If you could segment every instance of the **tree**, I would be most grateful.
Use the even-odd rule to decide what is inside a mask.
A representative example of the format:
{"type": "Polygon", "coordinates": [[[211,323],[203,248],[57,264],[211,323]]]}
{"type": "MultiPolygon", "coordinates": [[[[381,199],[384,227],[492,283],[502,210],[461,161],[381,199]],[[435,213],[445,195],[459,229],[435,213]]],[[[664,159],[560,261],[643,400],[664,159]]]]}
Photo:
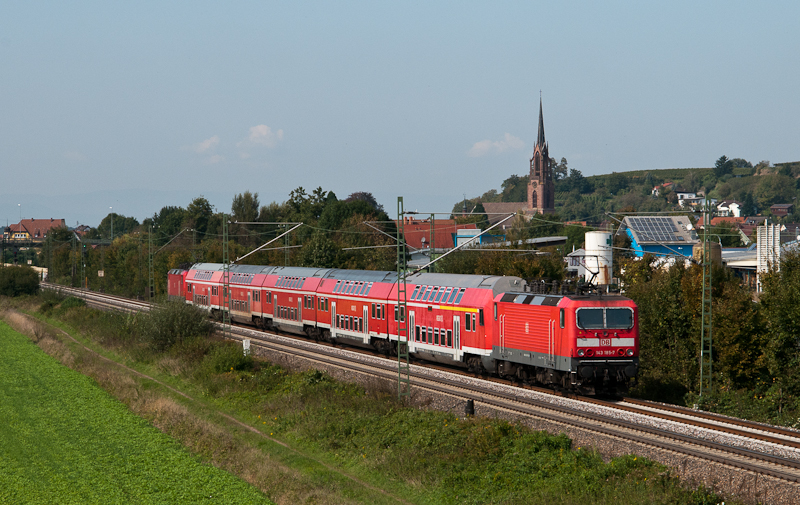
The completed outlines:
{"type": "Polygon", "coordinates": [[[726,174],[732,173],[733,166],[732,161],[727,158],[727,156],[723,155],[716,161],[714,166],[713,173],[715,177],[720,178],[726,174]]]}
{"type": "Polygon", "coordinates": [[[155,235],[158,239],[157,242],[162,245],[168,241],[183,229],[183,224],[186,218],[186,212],[182,207],[176,206],[165,206],[157,213],[153,217],[151,222],[153,226],[155,235]]]}
{"type": "Polygon", "coordinates": [[[628,177],[621,173],[612,172],[612,174],[606,177],[605,186],[608,191],[613,194],[617,194],[628,187],[629,183],[628,177]]]}
{"type": "Polygon", "coordinates": [[[756,207],[754,198],[752,192],[746,192],[741,208],[741,215],[746,217],[747,216],[753,216],[757,215],[758,211],[756,207]]]}
{"type": "Polygon", "coordinates": [[[800,313],[800,254],[794,251],[785,255],[781,261],[780,270],[774,269],[762,278],[762,291],[761,296],[762,312],[766,325],[766,332],[770,337],[767,342],[766,357],[767,365],[771,375],[780,379],[796,395],[800,394],[800,325],[797,318],[800,313]]]}
{"type": "Polygon", "coordinates": [[[529,176],[522,176],[512,175],[501,183],[502,190],[501,197],[501,201],[506,202],[523,202],[527,200],[527,188],[529,180],[529,176]]]}
{"type": "Polygon", "coordinates": [[[194,229],[202,236],[207,232],[210,219],[213,214],[213,207],[207,199],[201,195],[200,197],[194,198],[188,206],[185,213],[187,227],[194,229]]]}
{"type": "Polygon", "coordinates": [[[556,164],[554,159],[550,158],[553,176],[554,181],[558,181],[564,179],[568,174],[568,163],[566,158],[562,157],[560,163],[556,164]]]}
{"type": "Polygon", "coordinates": [[[113,233],[115,237],[121,236],[129,233],[139,226],[139,222],[134,218],[115,213],[109,213],[101,222],[97,227],[97,231],[102,238],[109,239],[111,236],[111,226],[113,220],[113,233]]]}
{"type": "Polygon", "coordinates": [[[735,158],[730,160],[731,164],[733,168],[753,168],[753,164],[748,161],[744,159],[740,158],[735,158]]]}
{"type": "Polygon", "coordinates": [[[755,196],[758,205],[761,209],[765,209],[776,203],[783,203],[792,202],[792,198],[796,196],[795,179],[790,176],[775,174],[761,176],[755,189],[755,196]]]}
{"type": "Polygon", "coordinates": [[[350,195],[344,202],[350,202],[359,200],[368,203],[375,211],[379,212],[383,212],[384,210],[383,206],[379,204],[375,198],[371,193],[367,192],[355,192],[350,195]]]}
{"type": "Polygon", "coordinates": [[[234,197],[231,208],[232,218],[233,221],[246,222],[253,222],[257,220],[259,213],[259,201],[257,192],[253,194],[246,190],[244,193],[239,194],[234,197]]]}
{"type": "Polygon", "coordinates": [[[38,274],[31,267],[27,266],[0,266],[0,295],[5,296],[13,297],[27,294],[31,295],[36,294],[39,288],[39,283],[38,274]]]}

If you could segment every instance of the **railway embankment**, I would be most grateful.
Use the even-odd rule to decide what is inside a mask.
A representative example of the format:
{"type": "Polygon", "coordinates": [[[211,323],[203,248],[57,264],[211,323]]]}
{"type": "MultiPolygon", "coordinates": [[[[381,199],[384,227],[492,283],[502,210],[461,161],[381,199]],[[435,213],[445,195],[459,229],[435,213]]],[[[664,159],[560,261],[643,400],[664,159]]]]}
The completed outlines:
{"type": "Polygon", "coordinates": [[[549,426],[523,421],[520,416],[478,404],[475,417],[465,417],[463,399],[444,394],[418,393],[408,406],[396,400],[392,383],[331,368],[326,372],[299,358],[272,352],[265,356],[244,357],[239,346],[210,337],[189,338],[156,351],[141,331],[139,315],[102,313],[69,301],[31,298],[17,304],[38,318],[26,332],[34,337],[47,331],[59,360],[89,376],[142,417],[187,446],[201,458],[227,470],[265,491],[277,503],[308,501],[323,503],[401,502],[420,503],[540,502],[545,499],[561,503],[594,503],[621,500],[631,503],[718,503],[722,499],[699,487],[681,483],[672,470],[619,445],[607,450],[596,437],[561,428],[558,436],[536,430],[549,426]]]}

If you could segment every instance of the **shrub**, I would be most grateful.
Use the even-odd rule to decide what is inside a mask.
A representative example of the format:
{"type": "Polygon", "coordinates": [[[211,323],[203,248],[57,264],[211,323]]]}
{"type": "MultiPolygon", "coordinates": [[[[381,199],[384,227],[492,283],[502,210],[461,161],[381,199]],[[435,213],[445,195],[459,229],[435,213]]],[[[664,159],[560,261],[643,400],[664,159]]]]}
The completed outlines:
{"type": "Polygon", "coordinates": [[[25,266],[11,266],[7,267],[0,267],[0,295],[12,297],[23,295],[35,295],[39,289],[39,276],[31,267],[25,266]]]}
{"type": "Polygon", "coordinates": [[[60,308],[65,311],[71,308],[80,307],[85,307],[86,305],[85,301],[82,299],[70,296],[65,299],[60,305],[60,308]]]}
{"type": "Polygon", "coordinates": [[[238,371],[248,370],[252,369],[254,361],[252,355],[245,356],[241,345],[233,342],[228,341],[217,344],[204,359],[204,368],[215,373],[222,373],[233,370],[238,371]]]}
{"type": "Polygon", "coordinates": [[[213,327],[203,311],[179,301],[171,301],[154,307],[146,316],[137,321],[136,328],[140,340],[156,351],[164,351],[169,349],[173,346],[197,337],[207,337],[212,333],[213,327]]]}

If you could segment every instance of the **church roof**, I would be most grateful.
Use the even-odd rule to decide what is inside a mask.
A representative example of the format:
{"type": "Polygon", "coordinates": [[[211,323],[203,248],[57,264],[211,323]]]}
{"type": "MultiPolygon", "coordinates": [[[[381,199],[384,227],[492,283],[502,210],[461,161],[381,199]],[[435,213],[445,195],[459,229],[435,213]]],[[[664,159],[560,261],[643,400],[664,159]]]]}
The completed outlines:
{"type": "Polygon", "coordinates": [[[544,148],[545,142],[545,134],[543,120],[542,101],[540,96],[540,102],[539,123],[538,128],[537,145],[544,148]]]}

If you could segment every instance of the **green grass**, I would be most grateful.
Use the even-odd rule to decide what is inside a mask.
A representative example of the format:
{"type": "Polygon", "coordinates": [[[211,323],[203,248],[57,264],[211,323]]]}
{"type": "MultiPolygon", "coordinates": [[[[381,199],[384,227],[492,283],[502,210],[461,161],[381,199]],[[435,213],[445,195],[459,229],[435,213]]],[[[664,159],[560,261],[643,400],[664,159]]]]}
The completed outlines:
{"type": "Polygon", "coordinates": [[[262,493],[234,476],[211,466],[202,464],[179,444],[130,412],[125,406],[97,387],[94,381],[63,366],[45,354],[27,338],[0,322],[0,469],[0,503],[104,503],[270,503],[262,493]]]}

